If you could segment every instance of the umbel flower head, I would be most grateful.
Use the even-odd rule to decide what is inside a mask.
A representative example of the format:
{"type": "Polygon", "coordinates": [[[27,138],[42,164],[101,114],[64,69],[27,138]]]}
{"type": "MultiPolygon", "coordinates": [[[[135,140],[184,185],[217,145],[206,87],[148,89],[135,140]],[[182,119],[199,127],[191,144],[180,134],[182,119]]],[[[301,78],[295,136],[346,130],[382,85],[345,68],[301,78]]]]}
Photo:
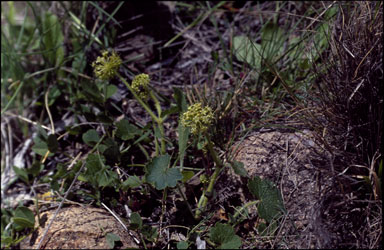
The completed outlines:
{"type": "Polygon", "coordinates": [[[200,132],[205,132],[209,127],[212,123],[214,118],[213,115],[212,109],[210,107],[206,107],[202,108],[201,103],[196,103],[190,106],[189,106],[187,111],[183,114],[181,118],[181,122],[184,127],[190,127],[193,134],[197,134],[200,132]]]}
{"type": "Polygon", "coordinates": [[[149,92],[149,85],[150,79],[148,74],[146,74],[142,73],[134,77],[134,78],[131,85],[132,89],[137,93],[142,100],[146,100],[148,98],[149,92]]]}
{"type": "Polygon", "coordinates": [[[96,76],[100,79],[105,80],[111,79],[117,72],[122,62],[122,61],[115,51],[113,51],[110,56],[108,51],[104,50],[103,52],[102,50],[102,56],[97,57],[96,61],[92,63],[92,67],[94,68],[94,72],[96,76]]]}

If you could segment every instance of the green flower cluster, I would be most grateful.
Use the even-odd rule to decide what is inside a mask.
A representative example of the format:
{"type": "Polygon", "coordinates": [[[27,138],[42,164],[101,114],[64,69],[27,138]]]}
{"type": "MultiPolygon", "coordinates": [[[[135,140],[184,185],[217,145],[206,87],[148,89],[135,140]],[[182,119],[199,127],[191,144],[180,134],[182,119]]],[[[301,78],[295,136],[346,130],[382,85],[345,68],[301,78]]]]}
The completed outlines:
{"type": "Polygon", "coordinates": [[[197,134],[200,132],[205,132],[209,127],[212,123],[214,118],[213,115],[212,109],[210,107],[206,107],[202,108],[201,103],[196,103],[189,107],[187,111],[182,115],[181,120],[182,125],[186,127],[190,127],[193,134],[197,134]]]}
{"type": "Polygon", "coordinates": [[[115,51],[113,51],[109,56],[109,52],[104,50],[103,52],[102,50],[102,56],[97,57],[96,61],[92,63],[92,67],[94,68],[94,72],[96,76],[100,79],[105,80],[107,80],[113,77],[117,72],[122,62],[122,61],[115,51]]]}
{"type": "Polygon", "coordinates": [[[142,100],[146,100],[148,98],[149,94],[149,85],[150,79],[148,74],[145,74],[143,73],[136,76],[135,77],[132,82],[131,86],[133,90],[137,93],[142,100]]]}

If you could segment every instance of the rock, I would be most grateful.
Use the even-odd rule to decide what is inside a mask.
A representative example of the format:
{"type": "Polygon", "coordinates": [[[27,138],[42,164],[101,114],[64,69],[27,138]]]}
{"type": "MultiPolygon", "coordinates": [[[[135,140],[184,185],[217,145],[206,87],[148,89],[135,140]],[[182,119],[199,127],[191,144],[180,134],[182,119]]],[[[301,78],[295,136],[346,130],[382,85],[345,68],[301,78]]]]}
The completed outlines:
{"type": "MultiPolygon", "coordinates": [[[[109,232],[119,236],[122,244],[121,248],[137,248],[139,247],[133,238],[111,214],[105,210],[99,208],[70,206],[72,207],[62,208],[59,212],[51,226],[40,248],[43,249],[74,249],[78,248],[89,249],[109,249],[111,248],[107,242],[106,236],[109,232]]],[[[41,213],[42,226],[38,227],[38,221],[36,216],[35,228],[37,227],[37,231],[21,242],[20,249],[36,249],[48,225],[56,210],[56,208],[48,211],[41,213]]],[[[137,238],[138,238],[134,232],[130,232],[137,238]]]]}
{"type": "MultiPolygon", "coordinates": [[[[321,203],[321,198],[331,185],[330,171],[329,166],[325,165],[322,169],[315,167],[320,164],[313,164],[313,161],[327,162],[326,152],[319,146],[315,144],[314,139],[310,131],[306,130],[302,132],[291,133],[275,131],[255,133],[233,147],[234,153],[234,160],[243,162],[245,170],[247,171],[250,178],[255,176],[272,181],[282,194],[283,201],[287,212],[281,230],[277,236],[285,238],[295,237],[296,234],[301,236],[294,241],[294,245],[287,246],[278,244],[274,247],[306,248],[309,242],[313,245],[321,248],[324,244],[317,243],[317,237],[316,232],[325,232],[317,211],[321,203]]],[[[247,183],[243,183],[239,176],[235,174],[230,169],[229,174],[233,182],[238,183],[244,187],[247,183]]],[[[249,207],[249,211],[254,218],[258,217],[256,207],[249,207]]],[[[242,200],[248,201],[242,193],[242,200]]]]}

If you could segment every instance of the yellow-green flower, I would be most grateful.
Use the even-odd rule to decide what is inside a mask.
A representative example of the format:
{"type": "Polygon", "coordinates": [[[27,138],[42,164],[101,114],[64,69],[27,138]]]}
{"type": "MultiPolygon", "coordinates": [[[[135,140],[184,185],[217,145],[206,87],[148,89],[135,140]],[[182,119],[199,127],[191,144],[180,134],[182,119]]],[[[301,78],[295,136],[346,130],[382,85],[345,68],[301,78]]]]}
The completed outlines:
{"type": "Polygon", "coordinates": [[[200,182],[204,184],[206,184],[210,181],[209,180],[207,176],[208,175],[202,174],[201,174],[199,178],[200,178],[200,182]]]}
{"type": "Polygon", "coordinates": [[[142,73],[142,74],[137,75],[133,80],[131,85],[133,90],[137,93],[142,100],[146,100],[148,98],[149,94],[149,85],[150,79],[148,74],[146,74],[142,73]]]}
{"type": "Polygon", "coordinates": [[[96,61],[91,64],[94,69],[95,76],[103,80],[107,80],[113,77],[117,72],[122,62],[122,61],[115,51],[113,51],[109,56],[109,52],[104,50],[103,52],[102,50],[102,56],[97,57],[96,61]]]}
{"type": "Polygon", "coordinates": [[[197,134],[200,132],[205,132],[209,127],[212,123],[214,118],[213,115],[212,109],[210,107],[206,107],[202,108],[201,103],[196,103],[189,107],[187,111],[182,115],[181,120],[182,125],[186,127],[190,127],[193,134],[197,134]]]}

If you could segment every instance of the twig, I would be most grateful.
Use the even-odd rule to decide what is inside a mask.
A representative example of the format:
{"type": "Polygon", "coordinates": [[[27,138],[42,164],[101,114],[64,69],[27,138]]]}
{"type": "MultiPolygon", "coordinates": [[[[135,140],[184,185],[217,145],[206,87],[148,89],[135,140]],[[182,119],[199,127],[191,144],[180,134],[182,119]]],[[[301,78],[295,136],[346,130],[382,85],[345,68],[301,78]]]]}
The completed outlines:
{"type": "Polygon", "coordinates": [[[44,97],[45,103],[45,107],[48,114],[51,125],[51,133],[54,134],[55,134],[55,129],[53,120],[52,115],[50,111],[48,102],[49,88],[45,94],[45,99],[44,97]]]}
{"type": "Polygon", "coordinates": [[[5,115],[7,115],[19,118],[19,119],[32,124],[36,126],[39,125],[43,128],[49,131],[50,132],[51,132],[51,128],[47,127],[48,126],[38,124],[38,123],[31,120],[22,116],[15,114],[12,113],[8,111],[7,112],[6,110],[5,115]]]}
{"type": "Polygon", "coordinates": [[[349,109],[350,102],[353,97],[361,86],[365,79],[363,79],[357,86],[348,99],[347,104],[347,108],[349,109]]]}
{"type": "MultiPolygon", "coordinates": [[[[45,103],[45,107],[47,111],[51,125],[51,133],[54,134],[55,134],[54,122],[53,121],[51,113],[49,108],[48,101],[48,100],[49,88],[45,94],[45,99],[44,97],[45,103]]],[[[41,163],[44,163],[46,160],[50,152],[50,150],[47,150],[47,151],[42,160],[41,163]]]]}
{"type": "Polygon", "coordinates": [[[133,238],[137,244],[140,244],[140,241],[131,233],[127,227],[115,213],[110,209],[102,202],[101,203],[104,207],[106,209],[110,212],[113,216],[123,227],[130,235],[133,238]]]}

